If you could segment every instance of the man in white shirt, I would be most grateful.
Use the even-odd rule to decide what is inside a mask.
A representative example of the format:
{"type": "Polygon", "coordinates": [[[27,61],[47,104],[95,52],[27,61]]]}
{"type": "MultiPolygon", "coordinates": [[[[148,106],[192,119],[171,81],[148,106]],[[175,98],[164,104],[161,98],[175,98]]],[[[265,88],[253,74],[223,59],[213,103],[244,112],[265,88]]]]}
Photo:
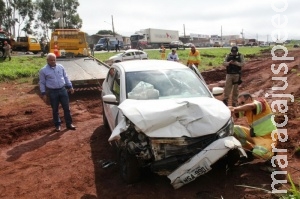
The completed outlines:
{"type": "Polygon", "coordinates": [[[175,49],[173,49],[172,52],[169,53],[167,59],[167,60],[172,61],[177,61],[178,63],[179,59],[179,58],[177,54],[175,49]]]}

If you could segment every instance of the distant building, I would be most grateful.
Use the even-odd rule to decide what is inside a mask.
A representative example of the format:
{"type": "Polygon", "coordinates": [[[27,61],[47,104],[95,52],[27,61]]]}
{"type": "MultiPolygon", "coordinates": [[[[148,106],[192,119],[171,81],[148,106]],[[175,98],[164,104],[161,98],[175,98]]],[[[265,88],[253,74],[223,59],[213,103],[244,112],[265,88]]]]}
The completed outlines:
{"type": "Polygon", "coordinates": [[[212,45],[216,43],[222,44],[223,42],[222,41],[222,37],[217,35],[211,35],[210,40],[210,44],[212,44],[212,45]]]}
{"type": "Polygon", "coordinates": [[[192,43],[197,47],[202,47],[209,46],[210,44],[210,37],[209,35],[201,34],[190,33],[190,35],[188,36],[180,36],[179,39],[184,43],[192,43]]]}
{"type": "Polygon", "coordinates": [[[245,39],[239,37],[241,36],[237,35],[221,35],[223,36],[216,35],[212,35],[198,34],[192,33],[188,36],[180,36],[180,40],[184,43],[193,43],[196,47],[215,46],[213,45],[218,44],[221,46],[229,46],[240,45],[244,45],[245,39]]]}
{"type": "Polygon", "coordinates": [[[223,35],[222,37],[217,35],[211,35],[211,43],[214,44],[217,42],[220,43],[221,46],[232,46],[237,45],[238,42],[236,42],[240,39],[239,35],[223,35]]]}

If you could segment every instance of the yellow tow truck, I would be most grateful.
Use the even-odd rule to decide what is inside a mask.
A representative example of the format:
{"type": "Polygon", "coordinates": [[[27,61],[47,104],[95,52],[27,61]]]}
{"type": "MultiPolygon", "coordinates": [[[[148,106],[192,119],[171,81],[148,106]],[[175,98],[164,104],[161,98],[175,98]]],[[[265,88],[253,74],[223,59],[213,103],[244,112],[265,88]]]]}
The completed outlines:
{"type": "Polygon", "coordinates": [[[41,52],[41,48],[40,44],[36,38],[32,36],[27,36],[23,37],[17,37],[15,41],[12,46],[13,51],[31,52],[35,54],[41,52]]]}
{"type": "Polygon", "coordinates": [[[66,70],[70,80],[75,88],[78,87],[101,87],[103,81],[108,73],[109,67],[107,64],[97,59],[90,55],[87,41],[84,32],[77,29],[55,29],[52,33],[49,48],[49,52],[55,54],[57,58],[57,62],[63,65],[66,70]]]}

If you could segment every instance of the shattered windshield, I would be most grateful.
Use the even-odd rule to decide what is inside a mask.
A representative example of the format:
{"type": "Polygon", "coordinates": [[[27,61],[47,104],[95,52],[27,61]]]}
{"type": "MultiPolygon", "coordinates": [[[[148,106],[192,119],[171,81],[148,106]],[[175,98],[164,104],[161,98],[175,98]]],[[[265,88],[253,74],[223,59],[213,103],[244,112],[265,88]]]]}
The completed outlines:
{"type": "Polygon", "coordinates": [[[127,98],[132,99],[161,99],[178,98],[201,97],[211,97],[211,94],[204,84],[199,79],[193,71],[188,68],[184,69],[176,69],[162,70],[148,71],[144,71],[126,72],[126,90],[127,98]]]}

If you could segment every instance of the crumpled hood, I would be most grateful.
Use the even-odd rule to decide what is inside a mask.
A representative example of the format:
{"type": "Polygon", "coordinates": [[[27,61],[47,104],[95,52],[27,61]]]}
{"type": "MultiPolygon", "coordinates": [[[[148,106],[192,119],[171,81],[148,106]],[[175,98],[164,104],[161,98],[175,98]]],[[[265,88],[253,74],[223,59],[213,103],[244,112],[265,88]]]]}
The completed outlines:
{"type": "MultiPolygon", "coordinates": [[[[230,110],[225,106],[223,102],[214,98],[202,97],[196,97],[198,98],[174,99],[150,100],[134,100],[128,99],[119,105],[119,108],[128,119],[136,125],[136,127],[150,137],[180,137],[184,136],[191,137],[197,137],[215,133],[227,123],[231,116],[230,110]]],[[[125,122],[123,121],[115,128],[109,140],[115,139],[121,132],[125,130],[125,122]]]]}

